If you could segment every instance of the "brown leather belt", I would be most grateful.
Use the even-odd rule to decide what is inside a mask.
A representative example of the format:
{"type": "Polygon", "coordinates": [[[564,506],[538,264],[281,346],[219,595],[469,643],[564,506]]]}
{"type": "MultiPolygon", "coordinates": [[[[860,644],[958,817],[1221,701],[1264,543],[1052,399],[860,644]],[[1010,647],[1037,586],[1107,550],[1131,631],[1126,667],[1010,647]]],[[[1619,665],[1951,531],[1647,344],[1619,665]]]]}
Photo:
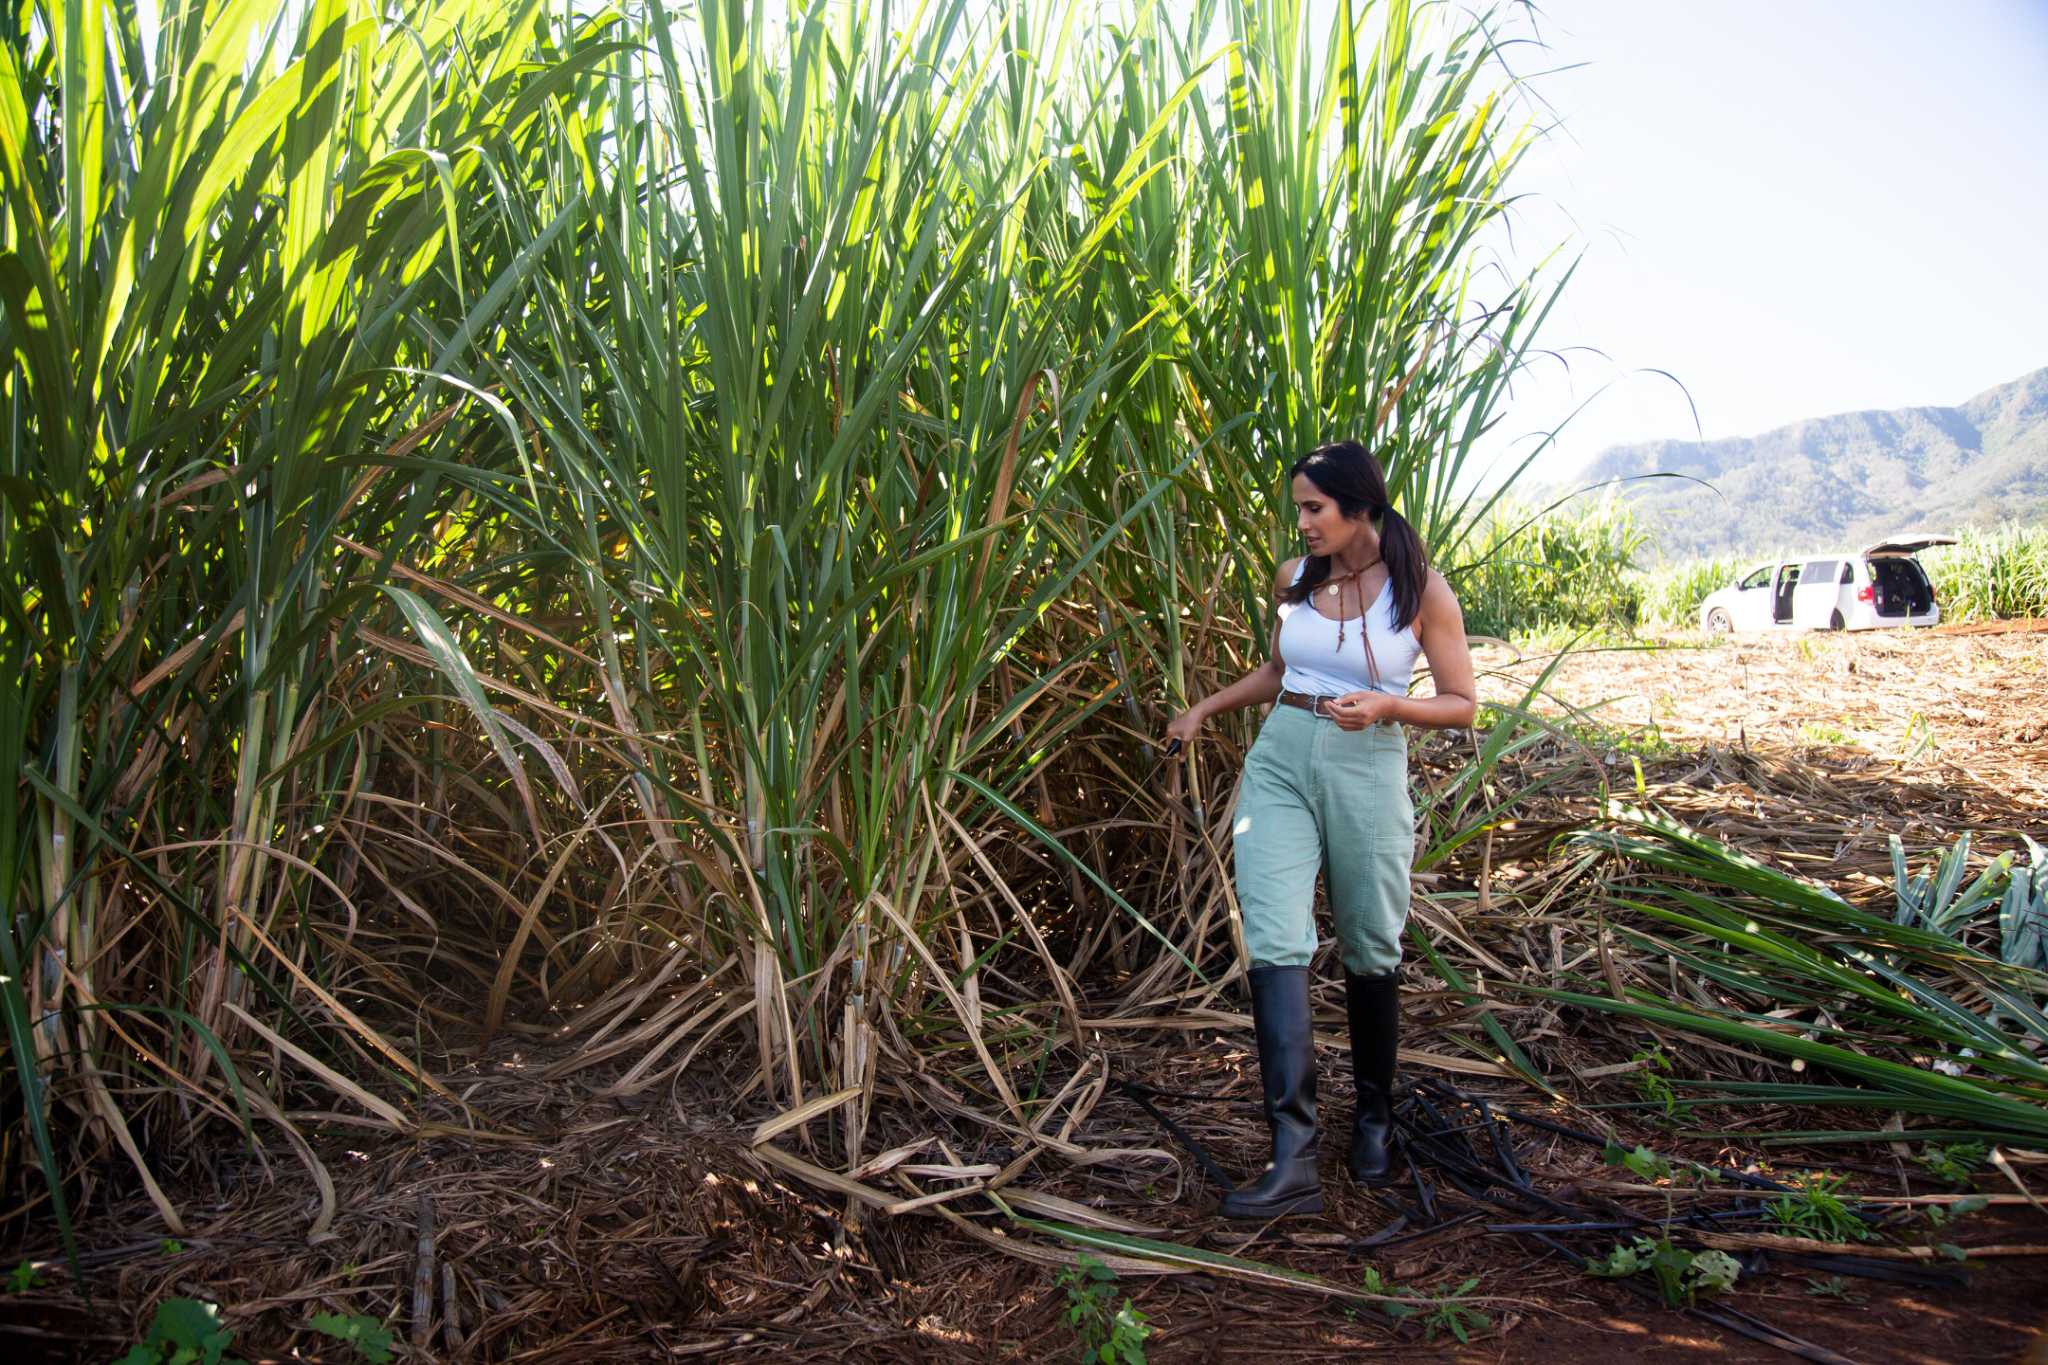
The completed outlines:
{"type": "Polygon", "coordinates": [[[1333,719],[1323,707],[1338,698],[1326,695],[1314,695],[1282,690],[1277,699],[1280,704],[1291,706],[1306,710],[1320,718],[1333,719]]]}
{"type": "MultiPolygon", "coordinates": [[[[1284,690],[1278,694],[1277,701],[1282,704],[1305,710],[1321,719],[1335,719],[1326,708],[1327,704],[1336,700],[1335,696],[1303,694],[1284,690]]],[[[1397,727],[1400,723],[1392,720],[1381,720],[1373,723],[1373,729],[1397,727]]]]}

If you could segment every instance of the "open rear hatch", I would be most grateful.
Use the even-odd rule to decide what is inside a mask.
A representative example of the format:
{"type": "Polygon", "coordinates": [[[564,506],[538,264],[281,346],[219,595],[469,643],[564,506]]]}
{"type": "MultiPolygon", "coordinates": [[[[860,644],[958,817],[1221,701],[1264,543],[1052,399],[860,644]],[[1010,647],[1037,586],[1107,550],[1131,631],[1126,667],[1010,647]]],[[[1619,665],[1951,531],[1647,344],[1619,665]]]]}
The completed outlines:
{"type": "Polygon", "coordinates": [[[1957,544],[1956,537],[1936,533],[1909,531],[1886,538],[1865,548],[1862,553],[1866,556],[1887,555],[1911,555],[1929,547],[1957,544]]]}
{"type": "Polygon", "coordinates": [[[1868,561],[1873,590],[1873,604],[1879,616],[1895,618],[1923,615],[1932,608],[1934,601],[1932,586],[1924,569],[1916,559],[1904,553],[1872,556],[1868,561]]]}

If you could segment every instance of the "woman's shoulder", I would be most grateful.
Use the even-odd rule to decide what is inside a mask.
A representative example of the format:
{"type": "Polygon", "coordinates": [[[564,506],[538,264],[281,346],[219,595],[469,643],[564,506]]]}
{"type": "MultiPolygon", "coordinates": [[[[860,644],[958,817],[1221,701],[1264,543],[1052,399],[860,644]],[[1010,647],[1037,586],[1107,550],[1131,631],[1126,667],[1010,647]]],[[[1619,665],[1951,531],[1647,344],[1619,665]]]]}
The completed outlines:
{"type": "Polygon", "coordinates": [[[1305,557],[1299,556],[1281,560],[1275,570],[1274,587],[1276,595],[1283,592],[1298,579],[1305,557]]]}
{"type": "Polygon", "coordinates": [[[1453,618],[1462,619],[1462,610],[1454,590],[1442,573],[1432,567],[1426,573],[1421,597],[1419,615],[1440,617],[1448,621],[1453,618]]]}

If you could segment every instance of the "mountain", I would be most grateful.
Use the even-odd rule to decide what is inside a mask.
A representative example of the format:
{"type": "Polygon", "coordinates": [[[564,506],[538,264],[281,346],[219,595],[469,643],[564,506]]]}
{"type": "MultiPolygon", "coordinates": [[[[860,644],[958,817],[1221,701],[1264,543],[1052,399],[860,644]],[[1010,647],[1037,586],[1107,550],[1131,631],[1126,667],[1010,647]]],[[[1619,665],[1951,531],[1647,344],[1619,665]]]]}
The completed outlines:
{"type": "Polygon", "coordinates": [[[1575,482],[1580,486],[1657,472],[1685,474],[1714,486],[1660,478],[1622,486],[1623,493],[1655,538],[1655,552],[1667,561],[1723,553],[1758,554],[1858,547],[1889,533],[1912,528],[1945,530],[2015,518],[2048,519],[2048,369],[2042,369],[1952,407],[1919,407],[1847,413],[1798,422],[1761,435],[1705,442],[1666,440],[1616,446],[1602,453],[1575,482]]]}

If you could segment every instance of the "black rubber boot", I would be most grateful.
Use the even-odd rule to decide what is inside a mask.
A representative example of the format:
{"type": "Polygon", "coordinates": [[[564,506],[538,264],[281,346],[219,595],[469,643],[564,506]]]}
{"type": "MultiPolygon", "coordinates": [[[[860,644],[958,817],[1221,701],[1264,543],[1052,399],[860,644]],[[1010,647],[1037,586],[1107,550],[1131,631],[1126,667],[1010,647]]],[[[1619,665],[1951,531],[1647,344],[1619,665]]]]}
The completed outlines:
{"type": "Polygon", "coordinates": [[[1346,973],[1346,998],[1357,1101],[1348,1165],[1353,1181],[1368,1185],[1386,1184],[1392,1179],[1391,1141],[1392,1137],[1391,1094],[1396,1061],[1399,1020],[1398,975],[1362,976],[1346,973]]]}
{"type": "Polygon", "coordinates": [[[1250,969],[1249,980],[1266,1115],[1272,1138],[1272,1158],[1261,1177],[1225,1195],[1219,1209],[1224,1217],[1265,1220],[1287,1214],[1318,1213],[1323,1207],[1316,1152],[1315,1063],[1310,1019],[1309,968],[1261,966],[1250,969]]]}

